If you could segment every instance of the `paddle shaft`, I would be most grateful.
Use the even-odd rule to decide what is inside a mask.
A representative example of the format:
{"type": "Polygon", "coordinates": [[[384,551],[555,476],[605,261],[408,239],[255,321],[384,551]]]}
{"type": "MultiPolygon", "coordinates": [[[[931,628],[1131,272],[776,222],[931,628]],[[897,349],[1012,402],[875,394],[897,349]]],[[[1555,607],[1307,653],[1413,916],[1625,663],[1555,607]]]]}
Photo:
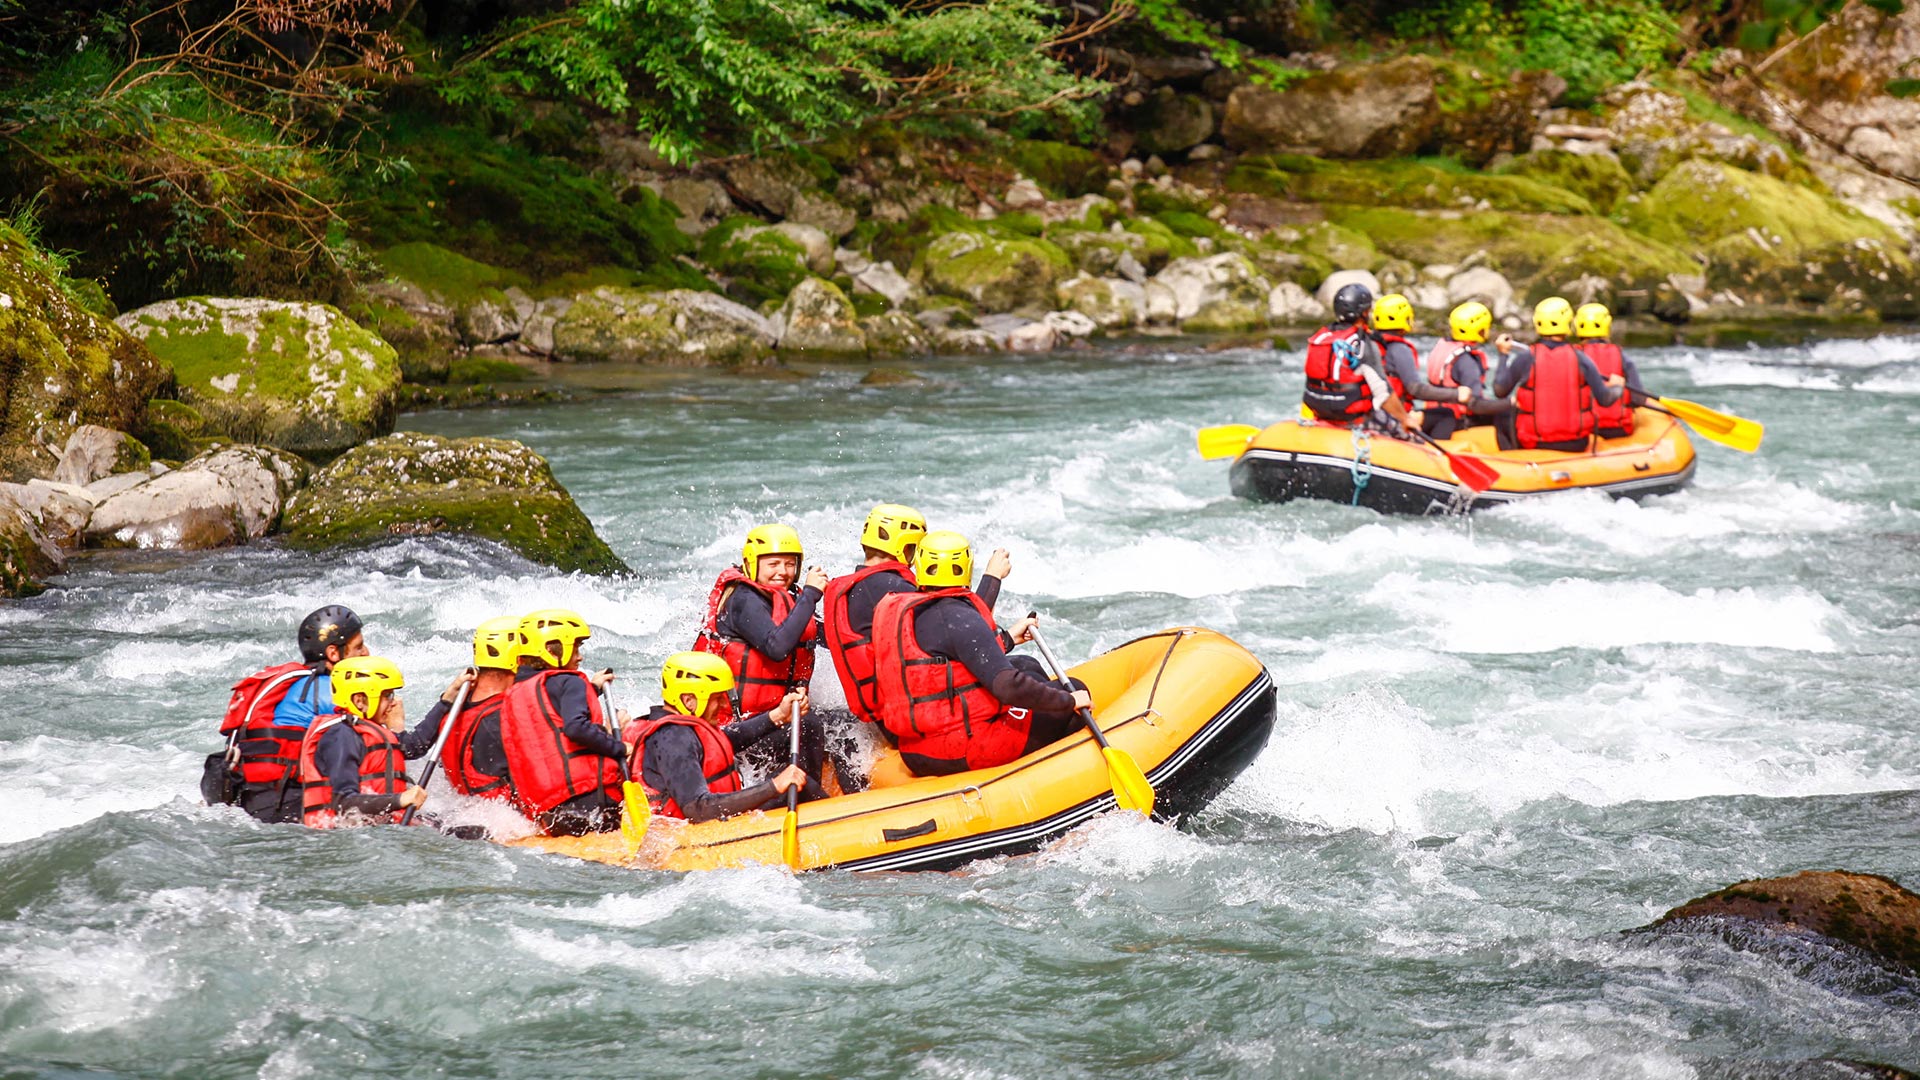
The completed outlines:
{"type": "MultiPolygon", "coordinates": [[[[608,689],[603,685],[596,689],[602,705],[604,724],[609,732],[622,741],[623,751],[617,755],[623,782],[631,782],[630,768],[628,760],[629,755],[624,748],[624,741],[621,736],[608,689]]],[[[606,673],[610,673],[612,669],[607,669],[606,673]]]]}
{"type": "MultiPolygon", "coordinates": [[[[1065,669],[1061,667],[1040,634],[1036,625],[1032,630],[1032,639],[1057,680],[1064,684],[1066,680],[1065,669]]],[[[1077,712],[1097,743],[1103,750],[1109,748],[1110,745],[1095,720],[1090,708],[1078,708],[1077,712]]],[[[1029,618],[1037,617],[1037,612],[1029,612],[1029,618]]]]}
{"type": "MultiPolygon", "coordinates": [[[[471,680],[462,685],[441,724],[439,732],[429,752],[427,763],[423,769],[419,787],[425,788],[438,765],[440,758],[453,726],[463,709],[473,684],[471,680]]],[[[408,807],[401,820],[401,825],[410,825],[418,809],[416,805],[408,807]]]]}

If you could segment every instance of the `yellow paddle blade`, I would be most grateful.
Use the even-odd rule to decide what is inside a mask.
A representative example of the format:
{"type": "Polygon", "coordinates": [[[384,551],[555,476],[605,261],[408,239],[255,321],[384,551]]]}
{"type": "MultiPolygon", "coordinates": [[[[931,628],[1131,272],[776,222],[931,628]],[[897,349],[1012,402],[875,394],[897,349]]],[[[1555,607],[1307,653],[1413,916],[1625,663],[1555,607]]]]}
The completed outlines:
{"type": "Polygon", "coordinates": [[[1303,401],[1299,408],[1299,419],[1307,422],[1311,422],[1317,419],[1316,415],[1311,408],[1303,401]]]}
{"type": "Polygon", "coordinates": [[[623,797],[624,805],[621,822],[621,833],[627,844],[630,853],[637,852],[643,843],[653,814],[642,783],[627,780],[623,785],[623,797]]]}
{"type": "Polygon", "coordinates": [[[1136,811],[1146,816],[1151,815],[1155,799],[1154,790],[1133,757],[1125,751],[1109,745],[1103,748],[1111,783],[1119,808],[1136,811]]]}
{"type": "Polygon", "coordinates": [[[1201,428],[1197,433],[1197,443],[1200,456],[1205,460],[1213,460],[1237,456],[1244,451],[1248,443],[1259,434],[1260,429],[1250,425],[1231,424],[1201,428]]]}
{"type": "Polygon", "coordinates": [[[782,849],[784,862],[791,868],[796,870],[800,868],[800,853],[798,835],[798,817],[796,811],[789,810],[784,817],[782,832],[782,849]]]}
{"type": "Polygon", "coordinates": [[[1764,436],[1764,426],[1757,422],[1714,410],[1690,401],[1670,398],[1654,398],[1657,402],[1703,437],[1715,442],[1746,453],[1756,452],[1764,436]]]}

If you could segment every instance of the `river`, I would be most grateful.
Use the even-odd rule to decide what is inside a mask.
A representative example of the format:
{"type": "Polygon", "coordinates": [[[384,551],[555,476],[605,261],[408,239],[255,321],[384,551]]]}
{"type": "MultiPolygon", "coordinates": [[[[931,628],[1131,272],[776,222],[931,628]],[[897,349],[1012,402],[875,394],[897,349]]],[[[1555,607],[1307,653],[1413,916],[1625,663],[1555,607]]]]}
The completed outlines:
{"type": "Polygon", "coordinates": [[[0,609],[0,1077],[863,1075],[867,1077],[1687,1076],[1722,1063],[1846,1055],[1920,1069],[1920,986],[1815,950],[1739,949],[1714,936],[1621,936],[1684,900],[1744,878],[1840,865],[1920,885],[1920,470],[1920,339],[1893,337],[1774,350],[1640,350],[1652,386],[1766,422],[1767,444],[1751,457],[1702,442],[1695,486],[1642,505],[1573,493],[1458,520],[1395,520],[1335,504],[1255,505],[1228,496],[1225,464],[1197,460],[1195,427],[1285,417],[1299,395],[1298,356],[1166,348],[931,363],[925,385],[862,387],[853,368],[798,381],[674,372],[574,404],[407,416],[405,429],[518,438],[539,449],[636,576],[612,581],[554,575],[481,542],[417,538],[367,552],[303,555],[265,545],[202,556],[87,556],[48,594],[0,609]],[[1034,856],[983,861],[954,873],[801,876],[759,868],[681,876],[627,871],[396,829],[315,834],[198,806],[193,785],[233,678],[292,655],[292,626],[320,602],[345,602],[367,618],[371,645],[404,667],[414,717],[463,662],[470,627],[492,615],[568,605],[596,626],[590,657],[627,673],[615,700],[638,707],[664,652],[687,645],[709,583],[752,523],[787,520],[836,572],[852,565],[859,520],[876,501],[904,501],[1014,558],[1005,607],[1039,607],[1063,656],[1084,656],[1168,625],[1202,624],[1232,635],[1268,663],[1279,689],[1279,720],[1268,749],[1221,801],[1181,829],[1109,815],[1034,856]]]}

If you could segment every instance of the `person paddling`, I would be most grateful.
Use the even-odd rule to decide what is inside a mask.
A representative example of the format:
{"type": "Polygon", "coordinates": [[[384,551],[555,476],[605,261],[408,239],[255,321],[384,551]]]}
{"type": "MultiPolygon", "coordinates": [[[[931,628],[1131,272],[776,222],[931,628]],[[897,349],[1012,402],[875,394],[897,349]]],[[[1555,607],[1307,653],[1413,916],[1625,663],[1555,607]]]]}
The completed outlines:
{"type": "Polygon", "coordinates": [[[1369,320],[1375,341],[1380,346],[1382,370],[1406,417],[1404,423],[1411,427],[1421,426],[1426,411],[1425,402],[1462,407],[1471,399],[1472,391],[1458,383],[1448,386],[1436,385],[1429,380],[1418,351],[1406,335],[1413,330],[1414,313],[1411,303],[1403,294],[1391,293],[1379,297],[1372,306],[1369,320]]]}
{"type": "Polygon", "coordinates": [[[821,628],[814,615],[829,577],[818,567],[808,570],[803,587],[798,585],[804,553],[799,536],[790,526],[769,523],[751,529],[744,541],[740,565],[726,567],[717,578],[708,598],[704,621],[692,649],[720,656],[733,672],[737,687],[732,698],[722,702],[723,719],[735,714],[748,715],[770,709],[789,691],[809,686],[821,628]]]}
{"type": "Polygon", "coordinates": [[[862,528],[861,543],[864,561],[856,571],[830,580],[823,592],[823,635],[852,714],[864,723],[878,722],[871,652],[871,629],[874,608],[885,594],[915,592],[911,563],[917,545],[926,532],[926,520],[916,509],[898,504],[879,504],[870,511],[862,528]]]}
{"type": "Polygon", "coordinates": [[[944,775],[1002,764],[1065,736],[1078,721],[1076,709],[1091,707],[1092,699],[1080,683],[1069,687],[1047,679],[1040,663],[1029,657],[1008,657],[1009,648],[1031,639],[1033,619],[1022,619],[1008,632],[997,630],[988,607],[970,588],[974,561],[967,539],[957,532],[929,532],[919,545],[914,563],[917,592],[883,596],[876,609],[873,630],[873,653],[880,721],[897,741],[902,761],[915,776],[944,775]]]}
{"type": "Polygon", "coordinates": [[[343,605],[326,605],[306,615],[297,629],[297,644],[302,660],[273,666],[248,676],[233,687],[220,732],[230,738],[242,778],[239,805],[250,815],[265,823],[290,823],[302,820],[302,795],[296,780],[302,744],[316,717],[335,713],[329,674],[343,660],[368,655],[361,618],[343,605]]]}
{"type": "Polygon", "coordinates": [[[798,690],[787,693],[771,710],[722,724],[722,704],[735,686],[733,673],[724,661],[708,653],[689,651],[669,655],[661,671],[661,703],[630,728],[634,747],[629,772],[645,786],[654,814],[698,822],[784,805],[786,792],[798,786],[803,801],[827,797],[817,780],[798,765],[786,764],[771,779],[749,786],[744,785],[736,763],[736,752],[801,719],[809,706],[806,693],[798,690]]]}
{"type": "MultiPolygon", "coordinates": [[[[1468,391],[1465,401],[1441,404],[1424,410],[1423,431],[1434,439],[1450,439],[1457,431],[1489,422],[1492,417],[1512,410],[1509,402],[1486,395],[1486,379],[1491,367],[1484,347],[1492,326],[1492,311],[1479,301],[1469,301],[1456,306],[1449,316],[1450,339],[1438,341],[1425,360],[1428,382],[1443,388],[1462,387],[1468,391]]],[[[1493,343],[1503,361],[1514,349],[1510,335],[1502,334],[1493,343]]]]}
{"type": "Polygon", "coordinates": [[[1539,338],[1527,353],[1514,357],[1496,376],[1492,390],[1497,397],[1512,395],[1514,411],[1499,421],[1499,445],[1502,450],[1539,449],[1579,452],[1589,449],[1595,428],[1595,406],[1611,406],[1623,397],[1624,377],[1603,377],[1593,361],[1566,340],[1572,328],[1573,308],[1565,298],[1555,296],[1544,299],[1535,307],[1534,322],[1539,338]]]}
{"type": "MultiPolygon", "coordinates": [[[[315,720],[303,741],[300,754],[302,822],[311,828],[399,822],[406,809],[424,804],[427,792],[408,777],[403,760],[425,756],[438,736],[438,720],[430,716],[412,731],[406,730],[403,704],[396,693],[405,686],[399,667],[383,657],[361,656],[343,660],[330,671],[333,703],[338,712],[315,720]]],[[[450,697],[463,682],[462,678],[447,691],[450,697]]]]}
{"type": "MultiPolygon", "coordinates": [[[[629,749],[611,730],[598,692],[614,678],[610,670],[590,677],[580,670],[581,652],[592,631],[572,610],[552,609],[532,613],[521,619],[516,632],[517,674],[501,706],[501,732],[513,802],[547,835],[581,835],[620,828],[622,781],[619,765],[629,749]]],[[[622,711],[615,719],[624,724],[629,719],[622,711]]]]}
{"type": "MultiPolygon", "coordinates": [[[[453,722],[442,751],[442,768],[451,788],[461,794],[497,799],[510,797],[509,770],[501,732],[501,714],[506,692],[513,686],[517,665],[517,634],[520,618],[501,617],[484,621],[475,631],[473,642],[473,684],[468,701],[453,722]]],[[[444,698],[434,708],[443,715],[450,699],[444,698]]],[[[436,720],[435,712],[428,713],[428,720],[436,720]]]]}
{"type": "Polygon", "coordinates": [[[1613,405],[1595,405],[1595,434],[1602,438],[1624,438],[1633,434],[1635,419],[1634,409],[1647,404],[1648,396],[1641,382],[1637,366],[1618,346],[1610,341],[1611,313],[1605,305],[1597,303],[1582,304],[1575,314],[1574,329],[1580,352],[1590,358],[1603,376],[1623,378],[1627,393],[1613,405]]]}
{"type": "Polygon", "coordinates": [[[1319,422],[1351,427],[1361,427],[1397,436],[1410,420],[1400,390],[1389,378],[1381,346],[1366,323],[1373,306],[1373,293],[1365,286],[1354,282],[1337,290],[1333,303],[1334,321],[1316,331],[1308,340],[1304,364],[1305,386],[1302,403],[1319,422]]]}

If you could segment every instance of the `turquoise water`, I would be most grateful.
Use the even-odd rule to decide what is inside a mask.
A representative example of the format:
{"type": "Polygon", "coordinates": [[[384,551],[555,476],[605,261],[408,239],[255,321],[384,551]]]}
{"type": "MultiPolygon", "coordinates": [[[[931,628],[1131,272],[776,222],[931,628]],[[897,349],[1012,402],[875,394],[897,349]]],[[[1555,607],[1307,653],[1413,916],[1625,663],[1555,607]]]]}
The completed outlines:
{"type": "MultiPolygon", "coordinates": [[[[1687,1076],[1725,1064],[1842,1055],[1920,1068],[1920,986],[1813,948],[1741,948],[1715,936],[1620,936],[1682,901],[1742,878],[1838,865],[1920,883],[1920,624],[1919,339],[1887,338],[1767,351],[1660,350],[1638,354],[1656,388],[1767,422],[1764,450],[1750,457],[1704,443],[1695,487],[1639,506],[1575,493],[1453,521],[1389,519],[1335,504],[1254,505],[1227,496],[1225,466],[1193,455],[1195,426],[1288,416],[1299,389],[1298,356],[1156,349],[931,364],[925,385],[866,389],[851,368],[794,381],[678,373],[566,406],[408,416],[404,428],[518,438],[541,450],[636,576],[613,581],[555,576],[486,544],[437,538],[317,557],[264,546],[205,556],[90,556],[46,596],[0,607],[0,1076],[606,1075],[1123,1076],[1687,1076]],[[615,686],[618,703],[637,707],[662,654],[687,643],[711,578],[752,523],[779,518],[800,528],[814,562],[850,567],[860,518],[875,501],[904,501],[1014,558],[1007,596],[1043,612],[1062,656],[1084,656],[1170,624],[1205,624],[1235,637],[1267,662],[1279,687],[1279,722],[1267,751],[1218,804],[1180,830],[1121,817],[1098,820],[1039,854],[938,874],[638,873],[386,829],[318,835],[196,806],[193,786],[232,678],[290,655],[292,624],[320,602],[346,602],[368,618],[370,642],[405,667],[414,715],[463,662],[465,635],[481,618],[555,604],[578,608],[596,627],[590,655],[634,676],[615,686]]],[[[433,805],[463,820],[487,814],[438,791],[433,805]]]]}

